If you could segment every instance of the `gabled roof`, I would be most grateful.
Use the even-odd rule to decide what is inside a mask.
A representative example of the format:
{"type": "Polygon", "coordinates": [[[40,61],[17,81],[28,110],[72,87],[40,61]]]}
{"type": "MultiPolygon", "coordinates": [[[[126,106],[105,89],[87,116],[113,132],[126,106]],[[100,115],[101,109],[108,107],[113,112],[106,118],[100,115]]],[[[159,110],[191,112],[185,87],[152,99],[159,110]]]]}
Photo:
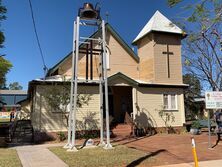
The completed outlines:
{"type": "Polygon", "coordinates": [[[120,72],[119,72],[113,75],[108,77],[108,83],[116,79],[119,79],[120,78],[126,81],[131,85],[135,85],[133,86],[138,85],[138,82],[124,74],[120,72]]]}
{"type": "Polygon", "coordinates": [[[121,78],[122,79],[128,82],[129,84],[130,85],[136,87],[136,86],[141,87],[149,87],[154,88],[152,87],[159,88],[188,88],[189,85],[185,84],[174,84],[154,83],[142,82],[138,80],[135,80],[120,72],[119,72],[115,74],[111,76],[110,76],[107,78],[108,82],[108,84],[114,80],[117,79],[121,78]]]}
{"type": "Polygon", "coordinates": [[[185,33],[179,27],[174,24],[167,18],[157,10],[155,13],[147,23],[137,36],[133,41],[132,43],[134,44],[139,40],[149,33],[153,31],[162,32],[164,32],[178,34],[184,35],[185,33]]]}
{"type": "MultiPolygon", "coordinates": [[[[133,79],[124,74],[120,72],[117,73],[112,75],[107,78],[108,82],[108,86],[112,81],[114,81],[117,79],[121,79],[125,80],[128,84],[134,87],[139,87],[164,88],[187,88],[190,86],[186,84],[171,84],[157,83],[153,83],[145,82],[133,79]]],[[[65,84],[70,84],[70,80],[71,78],[69,77],[64,80],[64,76],[59,75],[55,76],[47,77],[44,79],[39,79],[33,80],[29,82],[29,93],[34,85],[51,85],[56,83],[57,85],[62,84],[67,83],[65,84]]],[[[99,80],[97,80],[87,81],[83,79],[80,79],[78,83],[80,84],[78,85],[85,85],[98,86],[99,84],[99,80]]]]}
{"type": "MultiPolygon", "coordinates": [[[[112,27],[110,24],[106,23],[106,28],[114,37],[121,45],[129,54],[135,61],[139,62],[139,58],[136,54],[131,48],[121,37],[112,27]]],[[[49,70],[47,74],[45,75],[48,76],[49,76],[58,69],[61,64],[67,60],[72,53],[72,50],[68,55],[64,57],[61,61],[51,68],[49,70]]],[[[97,31],[91,35],[90,38],[91,38],[95,37],[98,33],[98,31],[97,31]]]]}

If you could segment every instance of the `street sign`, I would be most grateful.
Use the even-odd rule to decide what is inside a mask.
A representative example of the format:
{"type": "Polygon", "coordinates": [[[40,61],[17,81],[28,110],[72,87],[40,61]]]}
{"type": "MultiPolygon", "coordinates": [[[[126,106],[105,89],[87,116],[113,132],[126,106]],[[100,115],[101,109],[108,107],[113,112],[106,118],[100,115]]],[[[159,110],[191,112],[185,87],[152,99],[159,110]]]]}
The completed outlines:
{"type": "Polygon", "coordinates": [[[222,109],[222,92],[216,91],[212,92],[205,92],[205,97],[206,109],[222,109]]]}

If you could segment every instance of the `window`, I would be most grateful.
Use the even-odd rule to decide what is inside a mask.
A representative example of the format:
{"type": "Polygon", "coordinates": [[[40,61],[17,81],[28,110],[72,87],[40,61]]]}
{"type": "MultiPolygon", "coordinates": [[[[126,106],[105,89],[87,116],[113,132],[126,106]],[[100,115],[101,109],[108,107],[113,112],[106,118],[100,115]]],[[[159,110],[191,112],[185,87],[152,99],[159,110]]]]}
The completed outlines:
{"type": "Polygon", "coordinates": [[[167,110],[177,110],[178,109],[177,106],[177,95],[175,94],[164,94],[163,97],[163,101],[164,109],[167,110]]]}
{"type": "Polygon", "coordinates": [[[19,102],[26,99],[27,97],[27,95],[19,95],[15,94],[11,94],[9,95],[0,95],[0,100],[1,102],[6,104],[7,105],[14,105],[19,102]]]}

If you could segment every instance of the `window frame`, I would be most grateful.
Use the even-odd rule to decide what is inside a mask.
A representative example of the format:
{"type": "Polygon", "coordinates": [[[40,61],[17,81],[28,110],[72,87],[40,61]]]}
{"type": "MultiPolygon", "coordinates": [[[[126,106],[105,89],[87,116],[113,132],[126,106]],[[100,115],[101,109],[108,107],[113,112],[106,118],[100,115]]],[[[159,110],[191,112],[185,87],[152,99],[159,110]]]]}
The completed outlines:
{"type": "Polygon", "coordinates": [[[178,95],[175,93],[163,93],[163,99],[162,97],[163,101],[163,109],[167,111],[178,111],[178,95]],[[172,108],[172,100],[171,102],[172,99],[172,95],[175,95],[175,108],[172,108]],[[167,95],[167,108],[164,104],[164,96],[167,95]]]}

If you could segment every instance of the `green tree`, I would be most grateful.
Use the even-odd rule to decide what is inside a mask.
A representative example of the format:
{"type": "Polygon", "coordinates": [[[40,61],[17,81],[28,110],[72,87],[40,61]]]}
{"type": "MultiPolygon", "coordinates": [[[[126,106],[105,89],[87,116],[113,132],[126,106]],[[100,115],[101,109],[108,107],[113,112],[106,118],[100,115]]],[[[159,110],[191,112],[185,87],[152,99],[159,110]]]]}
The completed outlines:
{"type": "MultiPolygon", "coordinates": [[[[56,84],[46,88],[44,92],[46,92],[45,93],[44,97],[51,108],[54,111],[62,113],[62,115],[66,120],[67,126],[68,124],[69,113],[70,95],[70,84],[68,84],[64,82],[64,83],[60,85],[56,85],[56,84]]],[[[81,108],[84,105],[88,105],[89,100],[91,100],[91,95],[89,94],[78,94],[77,97],[77,108],[81,108]]]]}
{"type": "MultiPolygon", "coordinates": [[[[188,35],[183,44],[184,52],[184,64],[185,70],[189,73],[193,74],[196,78],[200,80],[202,85],[204,89],[222,90],[222,0],[199,0],[192,4],[188,4],[183,8],[188,11],[189,15],[184,19],[180,21],[185,29],[188,35]]],[[[169,7],[172,7],[183,1],[187,3],[186,1],[182,0],[168,0],[169,7]]]]}
{"type": "Polygon", "coordinates": [[[18,82],[14,82],[9,84],[9,89],[12,90],[22,90],[23,88],[18,82]]]}
{"type": "MultiPolygon", "coordinates": [[[[12,64],[7,60],[2,57],[5,55],[0,55],[0,89],[2,89],[6,87],[6,75],[12,67],[12,64]]],[[[4,46],[3,44],[5,40],[5,37],[3,32],[1,28],[1,21],[5,20],[6,18],[5,13],[6,15],[7,9],[2,4],[2,0],[0,0],[0,48],[3,48],[4,46]]]]}
{"type": "Polygon", "coordinates": [[[201,105],[199,103],[195,103],[195,98],[200,98],[201,96],[201,85],[199,79],[194,76],[195,75],[189,74],[185,74],[183,77],[183,81],[184,83],[189,85],[189,88],[185,90],[184,95],[185,111],[187,120],[188,119],[193,119],[197,116],[199,116],[201,115],[200,111],[201,105]]]}
{"type": "Polygon", "coordinates": [[[196,97],[200,97],[201,95],[201,85],[199,80],[195,75],[191,74],[186,74],[184,75],[183,76],[183,83],[188,84],[189,84],[189,89],[186,90],[186,92],[188,96],[193,98],[196,97]]]}
{"type": "Polygon", "coordinates": [[[12,64],[8,61],[2,57],[0,57],[0,89],[2,89],[6,87],[6,75],[9,71],[12,66],[12,64]]]}

